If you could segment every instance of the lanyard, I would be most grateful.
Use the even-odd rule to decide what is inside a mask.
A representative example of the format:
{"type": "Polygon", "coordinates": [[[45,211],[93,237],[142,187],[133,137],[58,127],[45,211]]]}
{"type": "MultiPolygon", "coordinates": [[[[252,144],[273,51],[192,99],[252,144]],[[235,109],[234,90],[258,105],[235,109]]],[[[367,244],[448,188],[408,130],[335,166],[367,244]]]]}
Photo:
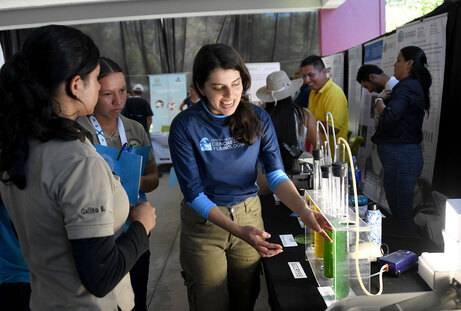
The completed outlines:
{"type": "MultiPolygon", "coordinates": [[[[102,129],[99,123],[94,115],[93,114],[89,116],[92,123],[94,127],[99,141],[101,145],[106,146],[107,146],[107,143],[102,129]]],[[[120,117],[118,117],[118,130],[122,145],[126,144],[127,142],[125,130],[123,124],[123,123],[120,117]]]]}

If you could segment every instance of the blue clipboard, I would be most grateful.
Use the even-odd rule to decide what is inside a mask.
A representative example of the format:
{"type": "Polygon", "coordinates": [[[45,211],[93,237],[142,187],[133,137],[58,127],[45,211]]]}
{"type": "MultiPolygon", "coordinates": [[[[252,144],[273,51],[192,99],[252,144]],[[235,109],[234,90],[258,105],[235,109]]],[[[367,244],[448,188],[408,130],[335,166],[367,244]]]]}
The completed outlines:
{"type": "MultiPolygon", "coordinates": [[[[144,147],[139,147],[133,148],[131,152],[136,154],[142,156],[142,162],[141,173],[141,177],[144,173],[144,172],[148,157],[149,153],[152,148],[151,146],[142,146],[144,147]]],[[[137,201],[148,201],[146,196],[144,192],[139,192],[138,198],[137,201]]]]}
{"type": "Polygon", "coordinates": [[[142,147],[137,147],[132,149],[131,152],[132,153],[142,156],[142,163],[141,172],[141,176],[143,175],[144,171],[147,161],[149,153],[152,148],[151,146],[144,146],[142,147]]]}
{"type": "MultiPolygon", "coordinates": [[[[140,178],[142,174],[142,170],[143,156],[138,154],[135,152],[120,152],[120,150],[115,148],[94,144],[97,151],[103,158],[109,166],[113,173],[120,177],[123,186],[128,196],[130,204],[137,204],[138,200],[140,178]]],[[[141,148],[137,148],[132,151],[139,149],[143,149],[141,148]]]]}

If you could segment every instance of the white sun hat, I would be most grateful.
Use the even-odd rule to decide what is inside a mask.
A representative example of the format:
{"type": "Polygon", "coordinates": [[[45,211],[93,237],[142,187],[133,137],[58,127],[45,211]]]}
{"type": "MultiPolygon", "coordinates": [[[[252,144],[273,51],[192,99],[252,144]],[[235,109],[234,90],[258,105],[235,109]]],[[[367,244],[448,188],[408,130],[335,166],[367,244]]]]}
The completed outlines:
{"type": "Polygon", "coordinates": [[[303,84],[303,79],[299,78],[291,81],[286,72],[282,71],[277,71],[269,74],[266,79],[266,85],[258,89],[255,95],[261,100],[269,103],[278,101],[293,95],[303,84]]]}
{"type": "Polygon", "coordinates": [[[135,84],[132,89],[132,91],[134,91],[143,92],[144,90],[143,86],[140,84],[135,84]]]}

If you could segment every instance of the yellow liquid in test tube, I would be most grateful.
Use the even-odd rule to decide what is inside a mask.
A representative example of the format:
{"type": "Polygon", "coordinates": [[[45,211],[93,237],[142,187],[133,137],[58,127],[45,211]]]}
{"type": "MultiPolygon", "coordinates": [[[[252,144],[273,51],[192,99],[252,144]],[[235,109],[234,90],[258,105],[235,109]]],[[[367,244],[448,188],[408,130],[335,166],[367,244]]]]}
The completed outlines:
{"type": "MultiPolygon", "coordinates": [[[[323,241],[324,239],[319,233],[315,232],[314,234],[315,256],[318,258],[323,258],[323,241]]],[[[315,211],[319,211],[317,207],[314,204],[314,209],[315,211]]]]}

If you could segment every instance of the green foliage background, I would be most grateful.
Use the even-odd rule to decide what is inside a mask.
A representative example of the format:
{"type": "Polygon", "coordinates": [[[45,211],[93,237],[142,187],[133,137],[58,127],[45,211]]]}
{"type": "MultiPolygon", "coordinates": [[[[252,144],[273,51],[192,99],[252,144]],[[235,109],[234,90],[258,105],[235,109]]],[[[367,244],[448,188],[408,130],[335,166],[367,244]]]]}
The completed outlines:
{"type": "Polygon", "coordinates": [[[404,24],[430,12],[444,2],[444,0],[386,0],[386,32],[389,32],[404,24]]]}

